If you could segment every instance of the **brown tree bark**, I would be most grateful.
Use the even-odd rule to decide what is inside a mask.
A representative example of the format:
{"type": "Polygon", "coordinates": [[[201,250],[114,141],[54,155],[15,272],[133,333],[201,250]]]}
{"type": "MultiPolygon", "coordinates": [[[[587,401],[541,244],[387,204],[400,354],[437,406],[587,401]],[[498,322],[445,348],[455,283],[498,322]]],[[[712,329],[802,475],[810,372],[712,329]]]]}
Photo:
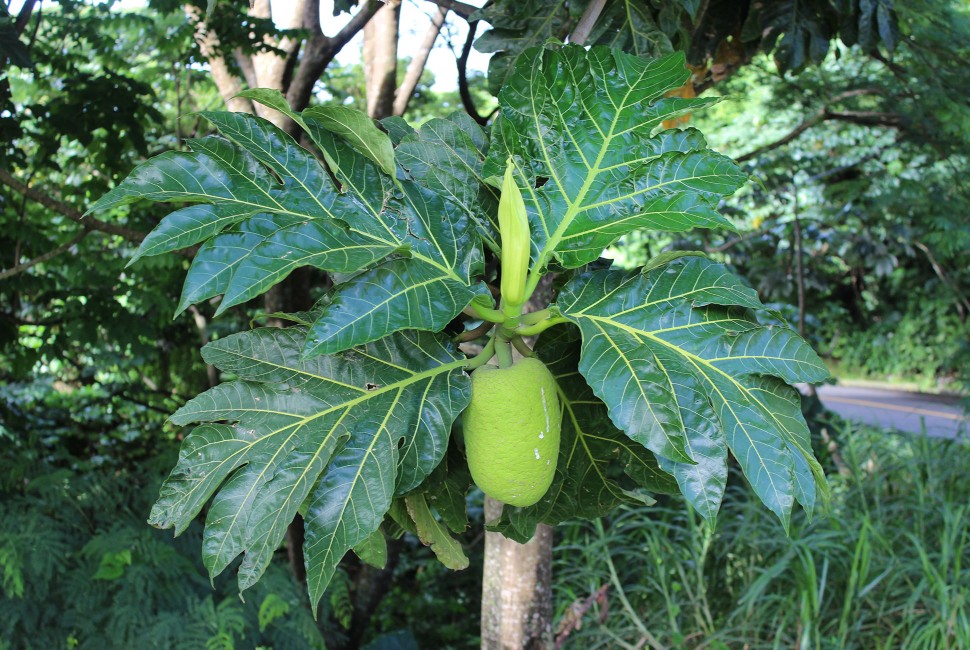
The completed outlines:
{"type": "Polygon", "coordinates": [[[368,115],[376,119],[382,119],[393,114],[393,105],[397,81],[397,50],[401,0],[389,0],[376,13],[364,28],[363,59],[368,115]]]}
{"type": "MultiPolygon", "coordinates": [[[[538,650],[550,647],[552,643],[552,528],[546,525],[539,525],[533,538],[527,544],[520,544],[506,538],[498,533],[486,532],[482,601],[481,632],[481,646],[483,650],[538,650]]],[[[487,497],[485,504],[485,518],[487,522],[499,519],[503,504],[487,497]]]]}
{"type": "Polygon", "coordinates": [[[439,7],[432,19],[431,23],[419,48],[410,61],[402,85],[397,89],[393,104],[393,114],[397,116],[403,115],[407,108],[416,87],[422,75],[435,42],[439,34],[448,12],[447,8],[439,7]]]}

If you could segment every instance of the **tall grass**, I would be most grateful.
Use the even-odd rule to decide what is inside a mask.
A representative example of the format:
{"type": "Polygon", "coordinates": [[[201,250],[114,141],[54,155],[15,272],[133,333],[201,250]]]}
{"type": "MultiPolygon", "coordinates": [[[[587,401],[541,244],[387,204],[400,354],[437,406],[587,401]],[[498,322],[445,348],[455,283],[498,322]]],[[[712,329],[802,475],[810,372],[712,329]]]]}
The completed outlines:
{"type": "Polygon", "coordinates": [[[697,648],[898,649],[931,650],[970,649],[970,446],[964,441],[950,441],[886,432],[866,427],[850,427],[842,435],[843,472],[829,475],[833,496],[828,508],[811,521],[801,512],[794,517],[790,537],[741,482],[733,480],[713,531],[679,499],[672,499],[651,508],[624,510],[605,520],[564,527],[555,554],[555,579],[562,648],[697,648]],[[607,582],[606,596],[584,609],[581,603],[607,582]],[[568,621],[581,621],[578,629],[568,621]]]}

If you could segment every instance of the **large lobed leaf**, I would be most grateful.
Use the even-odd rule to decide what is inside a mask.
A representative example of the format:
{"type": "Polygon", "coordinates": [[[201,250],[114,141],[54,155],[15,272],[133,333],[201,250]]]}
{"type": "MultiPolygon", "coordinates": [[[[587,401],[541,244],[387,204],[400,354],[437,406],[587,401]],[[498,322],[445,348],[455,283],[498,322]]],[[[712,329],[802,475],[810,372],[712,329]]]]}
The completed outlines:
{"type": "MultiPolygon", "coordinates": [[[[481,166],[480,134],[465,135],[468,125],[455,117],[439,130],[422,129],[424,143],[431,146],[439,135],[455,155],[436,158],[437,174],[407,174],[397,168],[391,138],[365,115],[344,107],[314,107],[299,114],[292,112],[278,93],[258,89],[245,94],[281,111],[301,125],[320,150],[326,165],[271,122],[244,113],[210,112],[203,114],[222,134],[189,141],[190,151],[170,152],[147,161],[90,209],[95,211],[144,199],[194,203],[167,216],[145,240],[134,259],[202,243],[187,275],[178,310],[222,294],[217,314],[262,294],[301,266],[312,266],[325,271],[356,275],[339,287],[308,333],[307,354],[328,354],[366,343],[403,329],[440,330],[466,306],[476,292],[484,291],[472,279],[482,265],[481,235],[489,221],[483,210],[471,211],[461,201],[481,191],[474,169],[481,166]],[[449,175],[463,181],[462,192],[438,180],[449,175]]],[[[404,161],[412,164],[411,147],[404,161]]]]}
{"type": "Polygon", "coordinates": [[[542,269],[554,256],[567,268],[579,267],[597,259],[603,249],[622,235],[642,227],[675,232],[697,227],[732,227],[715,209],[718,201],[737,190],[747,180],[733,161],[709,149],[702,135],[695,129],[654,132],[663,121],[710,104],[712,99],[667,97],[665,93],[682,85],[688,76],[682,53],[649,60],[600,47],[587,51],[577,46],[550,47],[524,51],[500,95],[501,114],[494,127],[483,174],[488,177],[501,175],[511,154],[516,164],[516,180],[527,205],[533,237],[533,261],[542,269]]]}
{"type": "Polygon", "coordinates": [[[344,552],[364,542],[377,530],[394,497],[418,487],[444,457],[452,424],[470,400],[470,382],[462,369],[464,357],[438,335],[414,331],[400,332],[375,343],[337,354],[306,360],[301,355],[305,330],[296,328],[246,331],[211,343],[202,350],[205,361],[238,378],[197,396],[170,418],[179,425],[201,422],[183,442],[179,462],[163,485],[149,523],[182,532],[214,494],[206,519],[203,543],[204,563],[212,576],[222,572],[237,555],[244,554],[238,577],[240,589],[246,589],[260,578],[297,511],[305,511],[307,583],[312,603],[316,606],[344,552]]]}
{"type": "Polygon", "coordinates": [[[657,455],[661,467],[674,475],[687,499],[710,521],[716,515],[725,486],[727,449],[731,450],[759,497],[787,526],[795,499],[810,512],[814,507],[817,487],[825,491],[824,476],[812,454],[808,429],[801,414],[799,396],[787,383],[820,381],[829,376],[826,367],[808,345],[786,326],[760,324],[755,311],[763,308],[755,292],[721,265],[699,256],[688,256],[639,272],[604,270],[583,273],[566,284],[557,304],[565,316],[579,326],[583,340],[579,368],[595,394],[607,404],[612,422],[657,455]]]}

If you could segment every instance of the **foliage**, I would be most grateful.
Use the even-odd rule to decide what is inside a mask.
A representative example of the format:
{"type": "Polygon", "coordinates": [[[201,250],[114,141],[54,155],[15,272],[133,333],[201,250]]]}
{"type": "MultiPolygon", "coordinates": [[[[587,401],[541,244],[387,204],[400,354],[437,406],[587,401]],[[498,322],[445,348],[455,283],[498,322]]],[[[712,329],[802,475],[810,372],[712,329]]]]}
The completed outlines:
{"type": "Polygon", "coordinates": [[[925,3],[919,7],[899,7],[902,36],[892,60],[874,58],[861,49],[840,47],[821,64],[779,84],[767,58],[758,59],[714,90],[726,100],[691,118],[721,151],[748,159],[745,166],[762,181],[748,186],[726,201],[725,212],[744,225],[741,236],[707,231],[674,236],[644,232],[628,238],[615,254],[620,265],[636,266],[663,250],[701,248],[755,281],[759,295],[772,303],[798,303],[798,259],[802,260],[808,336],[824,354],[832,355],[851,371],[866,371],[874,376],[922,374],[928,383],[949,382],[961,365],[961,342],[970,340],[970,279],[964,257],[970,241],[962,216],[970,209],[970,197],[965,180],[968,162],[970,109],[949,90],[970,84],[965,60],[970,39],[970,15],[952,3],[925,3]],[[796,243],[796,225],[801,231],[801,250],[796,243]]]}
{"type": "Polygon", "coordinates": [[[555,553],[560,630],[570,627],[564,648],[606,648],[644,645],[648,647],[725,648],[743,644],[753,648],[782,647],[817,648],[958,648],[970,644],[970,581],[964,568],[970,557],[966,504],[970,498],[965,472],[970,453],[965,441],[937,440],[838,423],[846,471],[833,474],[831,509],[816,520],[795,516],[790,539],[774,534],[774,523],[750,500],[747,489],[733,480],[716,529],[712,529],[674,497],[651,509],[624,509],[601,522],[577,523],[565,527],[555,553]],[[607,601],[578,614],[577,607],[605,584],[607,601]]]}
{"type": "Polygon", "coordinates": [[[0,532],[0,648],[76,648],[231,648],[235,647],[324,648],[322,637],[286,568],[274,564],[263,583],[243,603],[225,578],[209,583],[197,558],[202,528],[196,523],[178,541],[144,526],[144,518],[172,455],[172,447],[149,432],[159,425],[159,416],[129,408],[121,413],[120,425],[109,410],[84,406],[84,397],[63,395],[42,384],[12,384],[3,388],[3,402],[12,408],[0,408],[0,438],[4,443],[0,461],[0,516],[5,524],[0,532]],[[99,441],[84,430],[95,426],[106,433],[99,441]],[[77,410],[62,412],[64,402],[77,410]]]}
{"type": "MultiPolygon", "coordinates": [[[[434,118],[444,118],[463,107],[458,91],[438,91],[433,88],[436,82],[434,74],[426,68],[423,72],[407,108],[407,117],[410,124],[419,126],[434,118]]],[[[325,101],[336,103],[362,111],[366,110],[364,72],[362,64],[343,65],[335,62],[328,66],[324,79],[325,101]]],[[[477,70],[470,70],[466,72],[470,95],[475,105],[481,113],[488,114],[495,105],[495,99],[487,92],[485,75],[477,70]]],[[[398,62],[398,86],[403,82],[410,59],[403,59],[398,62]]]]}
{"type": "MultiPolygon", "coordinates": [[[[64,3],[43,12],[44,29],[36,30],[31,47],[32,68],[5,67],[0,86],[10,83],[9,111],[0,110],[0,129],[10,137],[0,139],[0,166],[33,188],[47,188],[59,211],[5,190],[0,197],[0,246],[5,270],[58,249],[62,253],[0,284],[0,381],[22,380],[38,373],[110,393],[118,400],[135,400],[167,411],[181,402],[179,395],[197,392],[206,385],[204,368],[192,348],[202,335],[189,317],[172,322],[170,308],[184,272],[184,261],[176,258],[160,259],[137,269],[124,269],[129,244],[121,236],[92,232],[76,221],[87,204],[126,174],[140,157],[178,145],[177,138],[191,121],[178,122],[180,116],[220,99],[184,53],[191,43],[191,33],[172,15],[120,13],[82,3],[64,3]]],[[[149,230],[157,221],[151,209],[136,214],[107,216],[112,227],[149,230]]]]}
{"type": "MultiPolygon", "coordinates": [[[[686,52],[697,82],[712,77],[715,82],[759,52],[773,55],[778,71],[802,71],[806,66],[822,63],[836,38],[849,45],[857,44],[867,52],[876,50],[881,45],[892,53],[900,37],[893,0],[827,0],[754,2],[679,0],[672,2],[637,0],[607,0],[585,43],[605,45],[641,56],[657,56],[676,51],[686,52]]],[[[489,4],[474,15],[493,26],[475,42],[476,49],[493,55],[489,61],[489,87],[495,94],[508,79],[516,57],[527,49],[541,44],[547,39],[564,39],[581,19],[592,3],[584,1],[498,0],[489,4]]]]}
{"type": "MultiPolygon", "coordinates": [[[[698,130],[654,130],[664,121],[710,104],[710,100],[664,97],[688,76],[679,55],[649,61],[608,49],[548,46],[523,53],[500,96],[500,113],[489,140],[465,115],[430,121],[419,132],[392,118],[384,131],[352,108],[324,106],[293,113],[277,92],[250,90],[245,95],[285,113],[313,139],[326,166],[271,123],[245,114],[205,113],[222,135],[192,140],[189,152],[168,152],[145,163],[91,208],[96,212],[146,199],[192,203],[166,217],[140,247],[136,259],[199,244],[178,309],[222,294],[217,314],[258,296],[303,265],[342,275],[312,311],[291,316],[299,326],[237,333],[206,345],[203,359],[234,379],[191,400],[170,418],[175,425],[202,423],[189,434],[151,515],[152,524],[183,532],[211,498],[203,540],[203,561],[213,577],[244,553],[237,580],[243,590],[257,583],[298,511],[306,522],[305,558],[311,603],[316,607],[345,552],[383,557],[385,519],[417,533],[447,565],[462,566],[446,533],[466,527],[440,490],[449,482],[425,481],[445,455],[451,427],[470,400],[467,370],[497,354],[502,368],[510,364],[509,342],[569,320],[580,328],[582,348],[550,345],[539,352],[553,367],[570,357],[619,430],[591,431],[582,406],[567,395],[583,393],[579,376],[561,385],[570,419],[553,487],[536,507],[506,510],[505,533],[527,539],[537,523],[606,513],[618,503],[647,500],[642,491],[669,491],[673,476],[695,505],[713,520],[723,494],[727,449],[733,450],[758,495],[787,527],[795,500],[811,511],[826,485],[809,446],[795,391],[783,382],[818,381],[828,373],[815,355],[788,327],[765,315],[759,298],[724,268],[701,257],[659,258],[637,273],[586,269],[604,246],[638,227],[672,231],[729,225],[713,208],[746,180],[732,161],[709,150],[698,130]],[[501,177],[510,163],[531,224],[532,256],[524,296],[531,295],[552,264],[565,271],[559,302],[525,323],[516,304],[493,304],[483,254],[500,255],[493,191],[486,179],[501,177]],[[466,308],[499,322],[484,353],[471,362],[440,332],[466,308]],[[615,460],[610,446],[573,455],[568,449],[596,434],[618,440],[631,451],[620,475],[603,473],[615,460]],[[590,498],[584,478],[591,470],[602,475],[590,498]],[[426,501],[436,503],[443,525],[430,518],[426,501]]],[[[447,488],[463,494],[468,482],[447,488]]]]}

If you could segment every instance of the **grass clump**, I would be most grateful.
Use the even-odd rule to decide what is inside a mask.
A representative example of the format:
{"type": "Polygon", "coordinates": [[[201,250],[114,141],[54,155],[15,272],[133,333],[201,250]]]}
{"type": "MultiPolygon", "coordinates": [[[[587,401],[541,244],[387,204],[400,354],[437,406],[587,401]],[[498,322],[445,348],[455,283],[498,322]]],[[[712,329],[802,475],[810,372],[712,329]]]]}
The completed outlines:
{"type": "Polygon", "coordinates": [[[627,509],[608,519],[565,527],[555,554],[558,631],[557,648],[678,648],[919,649],[934,650],[970,648],[970,446],[965,441],[932,439],[855,426],[842,429],[840,470],[829,473],[833,496],[828,510],[809,520],[801,511],[793,519],[791,537],[786,537],[776,519],[761,507],[739,480],[732,482],[713,531],[679,499],[670,499],[650,509],[627,509]]]}

